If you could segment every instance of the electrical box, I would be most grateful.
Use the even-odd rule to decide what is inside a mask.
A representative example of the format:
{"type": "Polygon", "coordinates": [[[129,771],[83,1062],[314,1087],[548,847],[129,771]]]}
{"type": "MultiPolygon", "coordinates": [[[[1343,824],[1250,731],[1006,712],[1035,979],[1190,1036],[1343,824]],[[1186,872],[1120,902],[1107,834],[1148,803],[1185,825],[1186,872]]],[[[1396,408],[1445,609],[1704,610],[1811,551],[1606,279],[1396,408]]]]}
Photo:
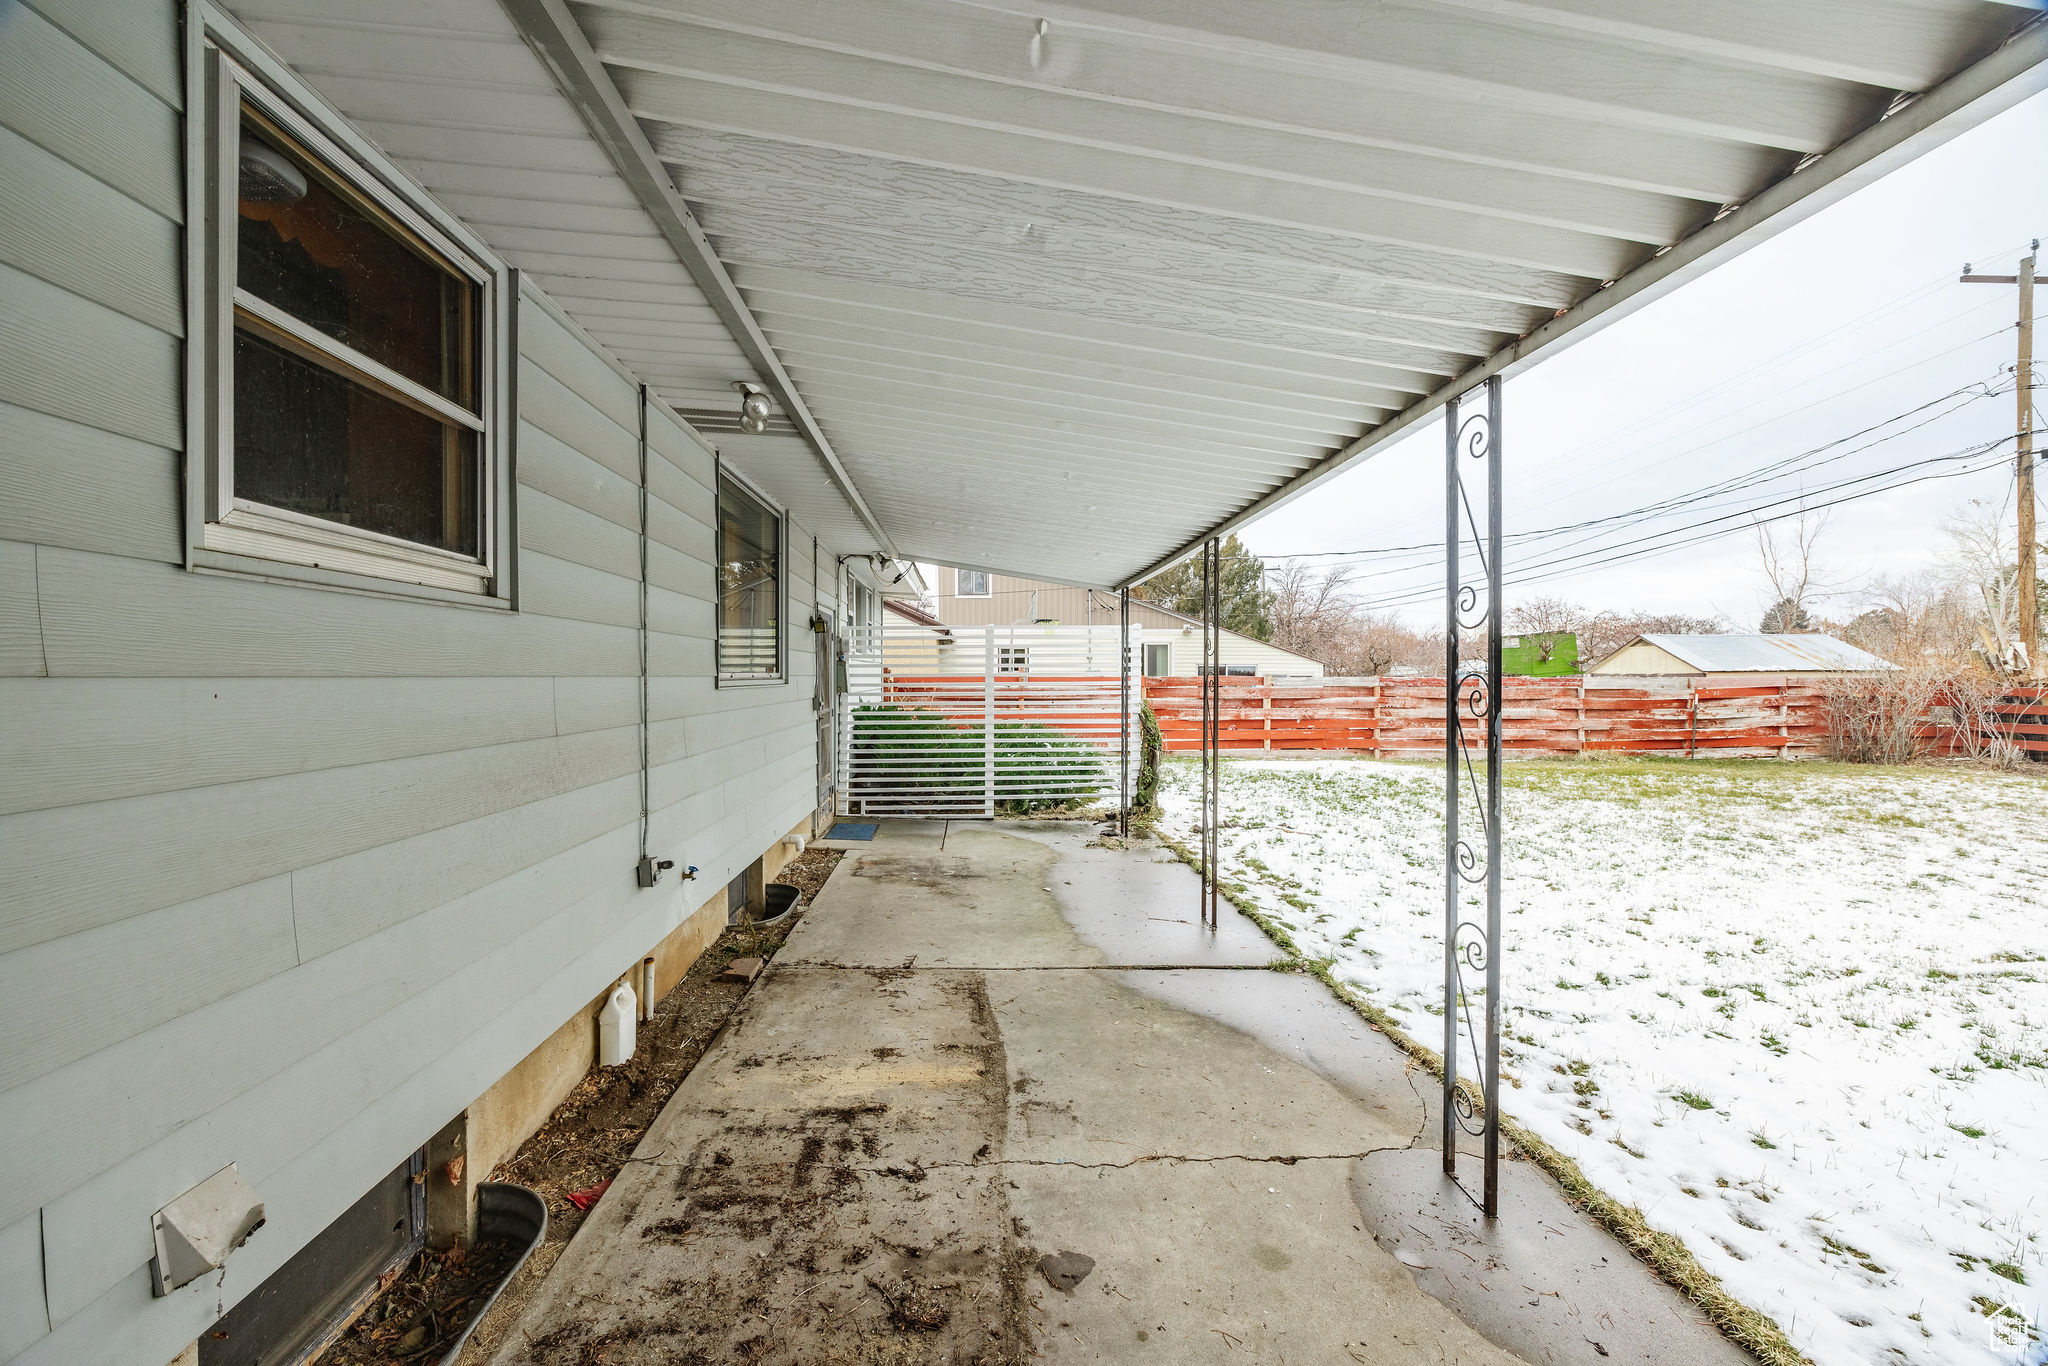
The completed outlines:
{"type": "Polygon", "coordinates": [[[265,1206],[232,1163],[159,1210],[152,1218],[155,1252],[151,1265],[153,1295],[162,1297],[222,1266],[226,1258],[265,1222],[265,1206]]]}

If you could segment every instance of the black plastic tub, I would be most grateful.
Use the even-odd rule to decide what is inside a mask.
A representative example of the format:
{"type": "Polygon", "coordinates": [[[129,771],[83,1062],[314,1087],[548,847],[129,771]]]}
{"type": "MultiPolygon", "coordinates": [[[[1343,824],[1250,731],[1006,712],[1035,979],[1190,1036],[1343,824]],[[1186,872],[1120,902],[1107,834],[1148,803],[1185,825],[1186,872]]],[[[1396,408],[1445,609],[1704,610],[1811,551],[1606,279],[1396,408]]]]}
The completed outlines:
{"type": "Polygon", "coordinates": [[[482,1182],[477,1187],[477,1243],[500,1240],[514,1244],[519,1249],[506,1273],[474,1313],[463,1331],[439,1359],[436,1366],[452,1366],[472,1332],[506,1287],[515,1278],[535,1248],[544,1240],[547,1226],[547,1211],[544,1199],[533,1189],[512,1183],[482,1182]]]}
{"type": "Polygon", "coordinates": [[[771,924],[780,922],[794,907],[800,896],[800,889],[793,884],[768,883],[764,890],[764,907],[755,924],[771,924]]]}

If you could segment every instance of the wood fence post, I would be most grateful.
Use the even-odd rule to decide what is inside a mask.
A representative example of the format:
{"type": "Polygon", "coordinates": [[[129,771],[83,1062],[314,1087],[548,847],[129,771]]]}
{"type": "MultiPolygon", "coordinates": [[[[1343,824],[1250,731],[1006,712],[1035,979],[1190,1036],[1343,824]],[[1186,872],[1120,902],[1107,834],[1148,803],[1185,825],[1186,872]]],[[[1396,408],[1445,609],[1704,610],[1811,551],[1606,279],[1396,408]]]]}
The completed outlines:
{"type": "Polygon", "coordinates": [[[1272,685],[1270,680],[1262,680],[1261,685],[1264,736],[1262,749],[1271,751],[1272,709],[1272,685]]]}
{"type": "Polygon", "coordinates": [[[1790,759],[1789,718],[1789,700],[1790,683],[1789,678],[1781,683],[1779,691],[1779,728],[1781,740],[1778,756],[1782,759],[1790,759]]]}
{"type": "Polygon", "coordinates": [[[1688,679],[1689,711],[1688,759],[1696,758],[1698,696],[1697,681],[1688,679]]]}

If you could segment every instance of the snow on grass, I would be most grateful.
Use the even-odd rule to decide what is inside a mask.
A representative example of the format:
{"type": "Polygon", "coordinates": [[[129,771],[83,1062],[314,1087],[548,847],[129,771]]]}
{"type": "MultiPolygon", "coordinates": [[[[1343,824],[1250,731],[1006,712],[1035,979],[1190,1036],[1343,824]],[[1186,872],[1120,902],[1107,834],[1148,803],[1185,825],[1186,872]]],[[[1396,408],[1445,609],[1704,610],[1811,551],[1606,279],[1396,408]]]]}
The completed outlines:
{"type": "MultiPolygon", "coordinates": [[[[1731,761],[1512,762],[1505,767],[1504,1109],[1579,1163],[1589,1178],[1684,1243],[1739,1298],[1768,1314],[1821,1366],[2038,1362],[2048,1218],[2048,783],[2031,774],[1731,761]]],[[[1442,769],[1362,760],[1229,761],[1223,772],[1222,873],[1291,931],[1300,945],[1431,1043],[1441,1038],[1442,769]]],[[[1196,819],[1194,763],[1175,759],[1162,777],[1163,828],[1191,840],[1196,819]]]]}

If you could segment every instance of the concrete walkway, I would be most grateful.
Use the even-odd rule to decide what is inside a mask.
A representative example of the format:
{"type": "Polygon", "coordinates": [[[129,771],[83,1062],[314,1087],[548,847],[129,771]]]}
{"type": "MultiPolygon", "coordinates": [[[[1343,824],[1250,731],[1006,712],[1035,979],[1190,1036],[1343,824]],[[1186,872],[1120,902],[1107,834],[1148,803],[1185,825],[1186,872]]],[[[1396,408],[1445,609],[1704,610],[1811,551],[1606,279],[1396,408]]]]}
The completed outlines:
{"type": "Polygon", "coordinates": [[[1504,1168],[1503,1216],[1491,1230],[1439,1176],[1429,1079],[1311,978],[1263,970],[1277,955],[1262,933],[1227,909],[1219,932],[1199,928],[1194,875],[1164,850],[1106,847],[1093,825],[891,822],[846,857],[726,1034],[680,1089],[544,1284],[495,1366],[663,1362],[988,1362],[1731,1363],[1750,1361],[1519,1161],[1504,1168]]]}

